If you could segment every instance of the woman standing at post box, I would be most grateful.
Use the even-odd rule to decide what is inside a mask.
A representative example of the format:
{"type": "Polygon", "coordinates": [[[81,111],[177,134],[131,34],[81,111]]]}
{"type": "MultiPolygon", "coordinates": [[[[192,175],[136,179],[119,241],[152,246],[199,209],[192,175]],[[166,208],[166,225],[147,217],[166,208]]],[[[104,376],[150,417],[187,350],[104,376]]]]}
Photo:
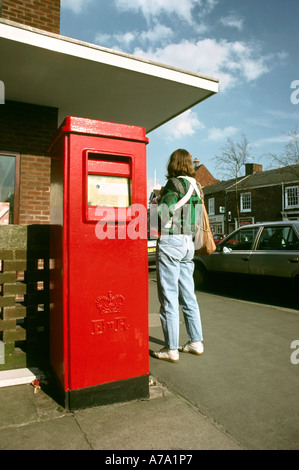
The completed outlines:
{"type": "Polygon", "coordinates": [[[171,154],[167,169],[167,183],[158,204],[158,210],[160,226],[160,236],[157,246],[157,277],[158,293],[160,304],[160,316],[165,342],[165,347],[159,351],[151,352],[153,357],[171,362],[179,362],[179,351],[201,355],[204,350],[202,341],[203,339],[200,313],[194,289],[193,271],[194,267],[193,261],[194,251],[192,236],[195,230],[196,220],[200,213],[202,201],[198,190],[189,191],[191,183],[189,178],[192,177],[192,183],[198,186],[194,178],[195,174],[191,155],[185,149],[178,149],[171,154]],[[184,346],[179,347],[179,305],[181,307],[184,317],[189,340],[184,346]],[[183,203],[187,199],[189,200],[179,208],[175,207],[183,203]]]}

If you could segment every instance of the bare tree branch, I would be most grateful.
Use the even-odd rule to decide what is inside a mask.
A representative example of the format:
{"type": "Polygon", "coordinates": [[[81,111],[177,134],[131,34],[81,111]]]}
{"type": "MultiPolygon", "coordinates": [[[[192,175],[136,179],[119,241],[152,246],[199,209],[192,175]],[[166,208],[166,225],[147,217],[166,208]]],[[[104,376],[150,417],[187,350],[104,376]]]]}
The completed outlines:
{"type": "Polygon", "coordinates": [[[286,135],[290,136],[289,137],[289,142],[285,146],[283,155],[278,156],[277,154],[270,153],[268,154],[275,162],[279,167],[283,168],[287,168],[288,172],[290,172],[299,177],[299,130],[296,128],[286,135]]]}
{"type": "Polygon", "coordinates": [[[216,162],[220,171],[223,172],[224,177],[231,179],[235,178],[235,198],[237,213],[238,227],[240,220],[240,213],[239,202],[238,187],[237,183],[238,179],[241,175],[241,171],[250,155],[251,147],[245,135],[243,135],[242,140],[236,143],[231,139],[227,138],[226,144],[221,148],[222,152],[221,155],[215,157],[216,162]]]}
{"type": "Polygon", "coordinates": [[[226,144],[221,148],[222,152],[221,155],[215,157],[219,170],[224,174],[226,178],[236,178],[241,176],[241,171],[247,160],[250,156],[251,147],[245,135],[244,134],[240,142],[235,143],[231,138],[227,138],[226,144]]]}

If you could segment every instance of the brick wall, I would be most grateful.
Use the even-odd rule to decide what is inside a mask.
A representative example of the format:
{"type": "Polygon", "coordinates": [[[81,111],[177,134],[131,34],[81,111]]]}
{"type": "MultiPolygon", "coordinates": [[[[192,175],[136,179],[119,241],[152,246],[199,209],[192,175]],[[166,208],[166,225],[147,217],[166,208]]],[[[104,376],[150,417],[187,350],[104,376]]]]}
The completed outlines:
{"type": "Polygon", "coordinates": [[[60,0],[2,0],[2,18],[47,31],[59,34],[60,32],[60,0]]]}
{"type": "MultiPolygon", "coordinates": [[[[240,194],[243,192],[251,192],[251,212],[240,212],[240,217],[245,218],[254,217],[255,222],[272,221],[278,221],[283,220],[281,216],[282,204],[281,185],[272,186],[261,188],[251,188],[246,191],[239,191],[238,194],[239,205],[240,203],[240,194]]],[[[232,215],[232,219],[237,218],[235,195],[234,191],[230,191],[227,193],[226,202],[227,210],[230,210],[232,215]]]]}
{"type": "Polygon", "coordinates": [[[19,224],[42,224],[49,223],[50,219],[50,167],[51,163],[50,158],[40,157],[42,156],[22,155],[21,158],[21,166],[20,195],[19,218],[19,224]]]}
{"type": "Polygon", "coordinates": [[[220,213],[220,207],[225,207],[225,192],[223,191],[216,193],[215,194],[211,196],[214,197],[215,201],[215,215],[219,215],[220,213]]]}
{"type": "Polygon", "coordinates": [[[32,155],[48,155],[48,151],[49,145],[53,138],[57,130],[58,110],[54,108],[29,104],[10,101],[6,100],[4,105],[0,105],[0,150],[4,150],[32,155]]]}
{"type": "Polygon", "coordinates": [[[20,172],[20,191],[19,224],[42,224],[49,223],[50,183],[50,168],[51,162],[47,151],[57,130],[57,109],[8,101],[0,107],[0,151],[15,152],[19,153],[21,157],[20,172]]]}
{"type": "Polygon", "coordinates": [[[252,209],[252,213],[249,215],[254,214],[256,222],[271,221],[278,221],[282,220],[281,212],[282,208],[282,200],[281,185],[276,185],[263,188],[251,189],[252,209]]]}
{"type": "Polygon", "coordinates": [[[28,367],[42,367],[48,364],[49,358],[49,226],[33,225],[28,226],[2,225],[0,229],[0,264],[1,268],[0,277],[0,307],[1,311],[0,320],[0,340],[4,357],[0,357],[0,371],[28,367]]]}

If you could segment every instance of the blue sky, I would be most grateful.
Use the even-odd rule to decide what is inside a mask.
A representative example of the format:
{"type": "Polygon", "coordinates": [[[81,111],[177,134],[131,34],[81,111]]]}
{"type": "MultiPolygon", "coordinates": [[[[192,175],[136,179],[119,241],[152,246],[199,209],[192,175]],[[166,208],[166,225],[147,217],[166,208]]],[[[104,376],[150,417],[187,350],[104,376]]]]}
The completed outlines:
{"type": "Polygon", "coordinates": [[[275,165],[266,154],[273,153],[281,156],[291,130],[299,127],[299,39],[298,30],[299,0],[61,0],[61,34],[67,36],[201,74],[219,78],[219,93],[147,135],[150,141],[147,150],[148,187],[152,187],[155,173],[157,184],[165,184],[166,165],[170,154],[177,148],[184,148],[201,161],[216,178],[223,179],[223,175],[219,172],[216,158],[229,137],[238,143],[245,134],[252,148],[250,162],[261,163],[266,170],[275,165]]]}

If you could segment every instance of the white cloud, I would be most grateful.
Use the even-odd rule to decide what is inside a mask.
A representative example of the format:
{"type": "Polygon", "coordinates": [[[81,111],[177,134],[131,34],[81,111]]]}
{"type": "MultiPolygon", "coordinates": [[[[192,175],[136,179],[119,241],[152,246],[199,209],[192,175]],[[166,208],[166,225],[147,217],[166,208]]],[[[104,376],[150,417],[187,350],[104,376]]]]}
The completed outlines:
{"type": "Polygon", "coordinates": [[[120,34],[105,34],[100,33],[96,34],[95,39],[95,43],[101,45],[107,44],[107,46],[112,45],[116,48],[123,50],[123,48],[129,48],[132,43],[138,41],[143,44],[148,44],[146,43],[154,44],[158,42],[162,44],[169,41],[172,37],[174,33],[170,28],[159,23],[156,23],[154,27],[142,32],[138,31],[131,31],[126,33],[120,34]]]}
{"type": "Polygon", "coordinates": [[[136,38],[136,34],[133,32],[128,32],[124,34],[116,34],[112,37],[120,43],[129,46],[136,38]]]}
{"type": "Polygon", "coordinates": [[[255,147],[261,147],[265,145],[276,143],[288,143],[290,139],[291,138],[287,135],[281,135],[277,136],[274,136],[257,140],[253,145],[255,147]]]}
{"type": "Polygon", "coordinates": [[[118,8],[123,11],[128,11],[141,12],[146,19],[157,16],[164,12],[164,13],[171,14],[175,13],[189,21],[191,20],[191,10],[194,4],[194,0],[186,0],[178,2],[175,2],[172,0],[115,0],[115,3],[118,8]]]}
{"type": "Polygon", "coordinates": [[[102,33],[97,33],[95,37],[94,42],[97,44],[102,45],[102,46],[107,44],[108,45],[111,39],[111,35],[110,34],[102,33]]]}
{"type": "Polygon", "coordinates": [[[191,110],[187,110],[187,111],[178,116],[167,123],[160,129],[160,130],[168,141],[174,140],[181,139],[187,136],[189,137],[193,135],[200,129],[204,129],[205,127],[203,123],[199,119],[196,113],[191,110]]]}
{"type": "Polygon", "coordinates": [[[72,11],[73,13],[78,14],[82,12],[83,8],[86,8],[89,3],[91,3],[92,0],[61,0],[61,8],[68,9],[72,11]]]}
{"type": "Polygon", "coordinates": [[[140,12],[145,17],[147,21],[158,16],[163,13],[170,15],[174,14],[180,18],[183,19],[189,23],[193,23],[193,17],[192,12],[195,7],[201,7],[201,12],[205,13],[212,10],[216,4],[218,0],[183,0],[179,1],[175,0],[114,0],[116,7],[122,11],[127,11],[140,12]]]}
{"type": "Polygon", "coordinates": [[[136,40],[136,32],[126,32],[128,33],[120,34],[113,34],[113,35],[106,33],[97,33],[94,40],[95,43],[100,45],[101,46],[111,47],[114,49],[119,50],[123,50],[123,48],[129,48],[131,43],[136,40]]]}
{"type": "Polygon", "coordinates": [[[216,141],[221,140],[222,140],[227,137],[229,137],[237,133],[238,131],[238,129],[234,127],[230,126],[228,126],[223,129],[219,128],[213,128],[209,129],[208,136],[208,140],[216,141]]]}
{"type": "Polygon", "coordinates": [[[155,49],[142,50],[141,48],[136,48],[133,54],[149,59],[195,72],[219,78],[220,82],[220,89],[223,90],[236,84],[240,78],[250,81],[254,80],[258,78],[269,71],[271,67],[271,63],[275,61],[275,55],[270,56],[262,55],[258,44],[248,43],[238,41],[232,42],[225,40],[218,41],[215,39],[208,38],[195,42],[184,40],[179,43],[174,43],[155,49]]]}
{"type": "Polygon", "coordinates": [[[231,14],[230,16],[224,17],[220,19],[221,22],[224,26],[236,28],[240,31],[244,28],[243,27],[244,19],[234,14],[231,14]]]}
{"type": "Polygon", "coordinates": [[[152,28],[146,31],[141,32],[140,37],[141,41],[148,41],[152,43],[152,44],[156,42],[168,40],[172,38],[174,34],[171,28],[168,27],[159,23],[155,23],[157,24],[152,28]]]}

